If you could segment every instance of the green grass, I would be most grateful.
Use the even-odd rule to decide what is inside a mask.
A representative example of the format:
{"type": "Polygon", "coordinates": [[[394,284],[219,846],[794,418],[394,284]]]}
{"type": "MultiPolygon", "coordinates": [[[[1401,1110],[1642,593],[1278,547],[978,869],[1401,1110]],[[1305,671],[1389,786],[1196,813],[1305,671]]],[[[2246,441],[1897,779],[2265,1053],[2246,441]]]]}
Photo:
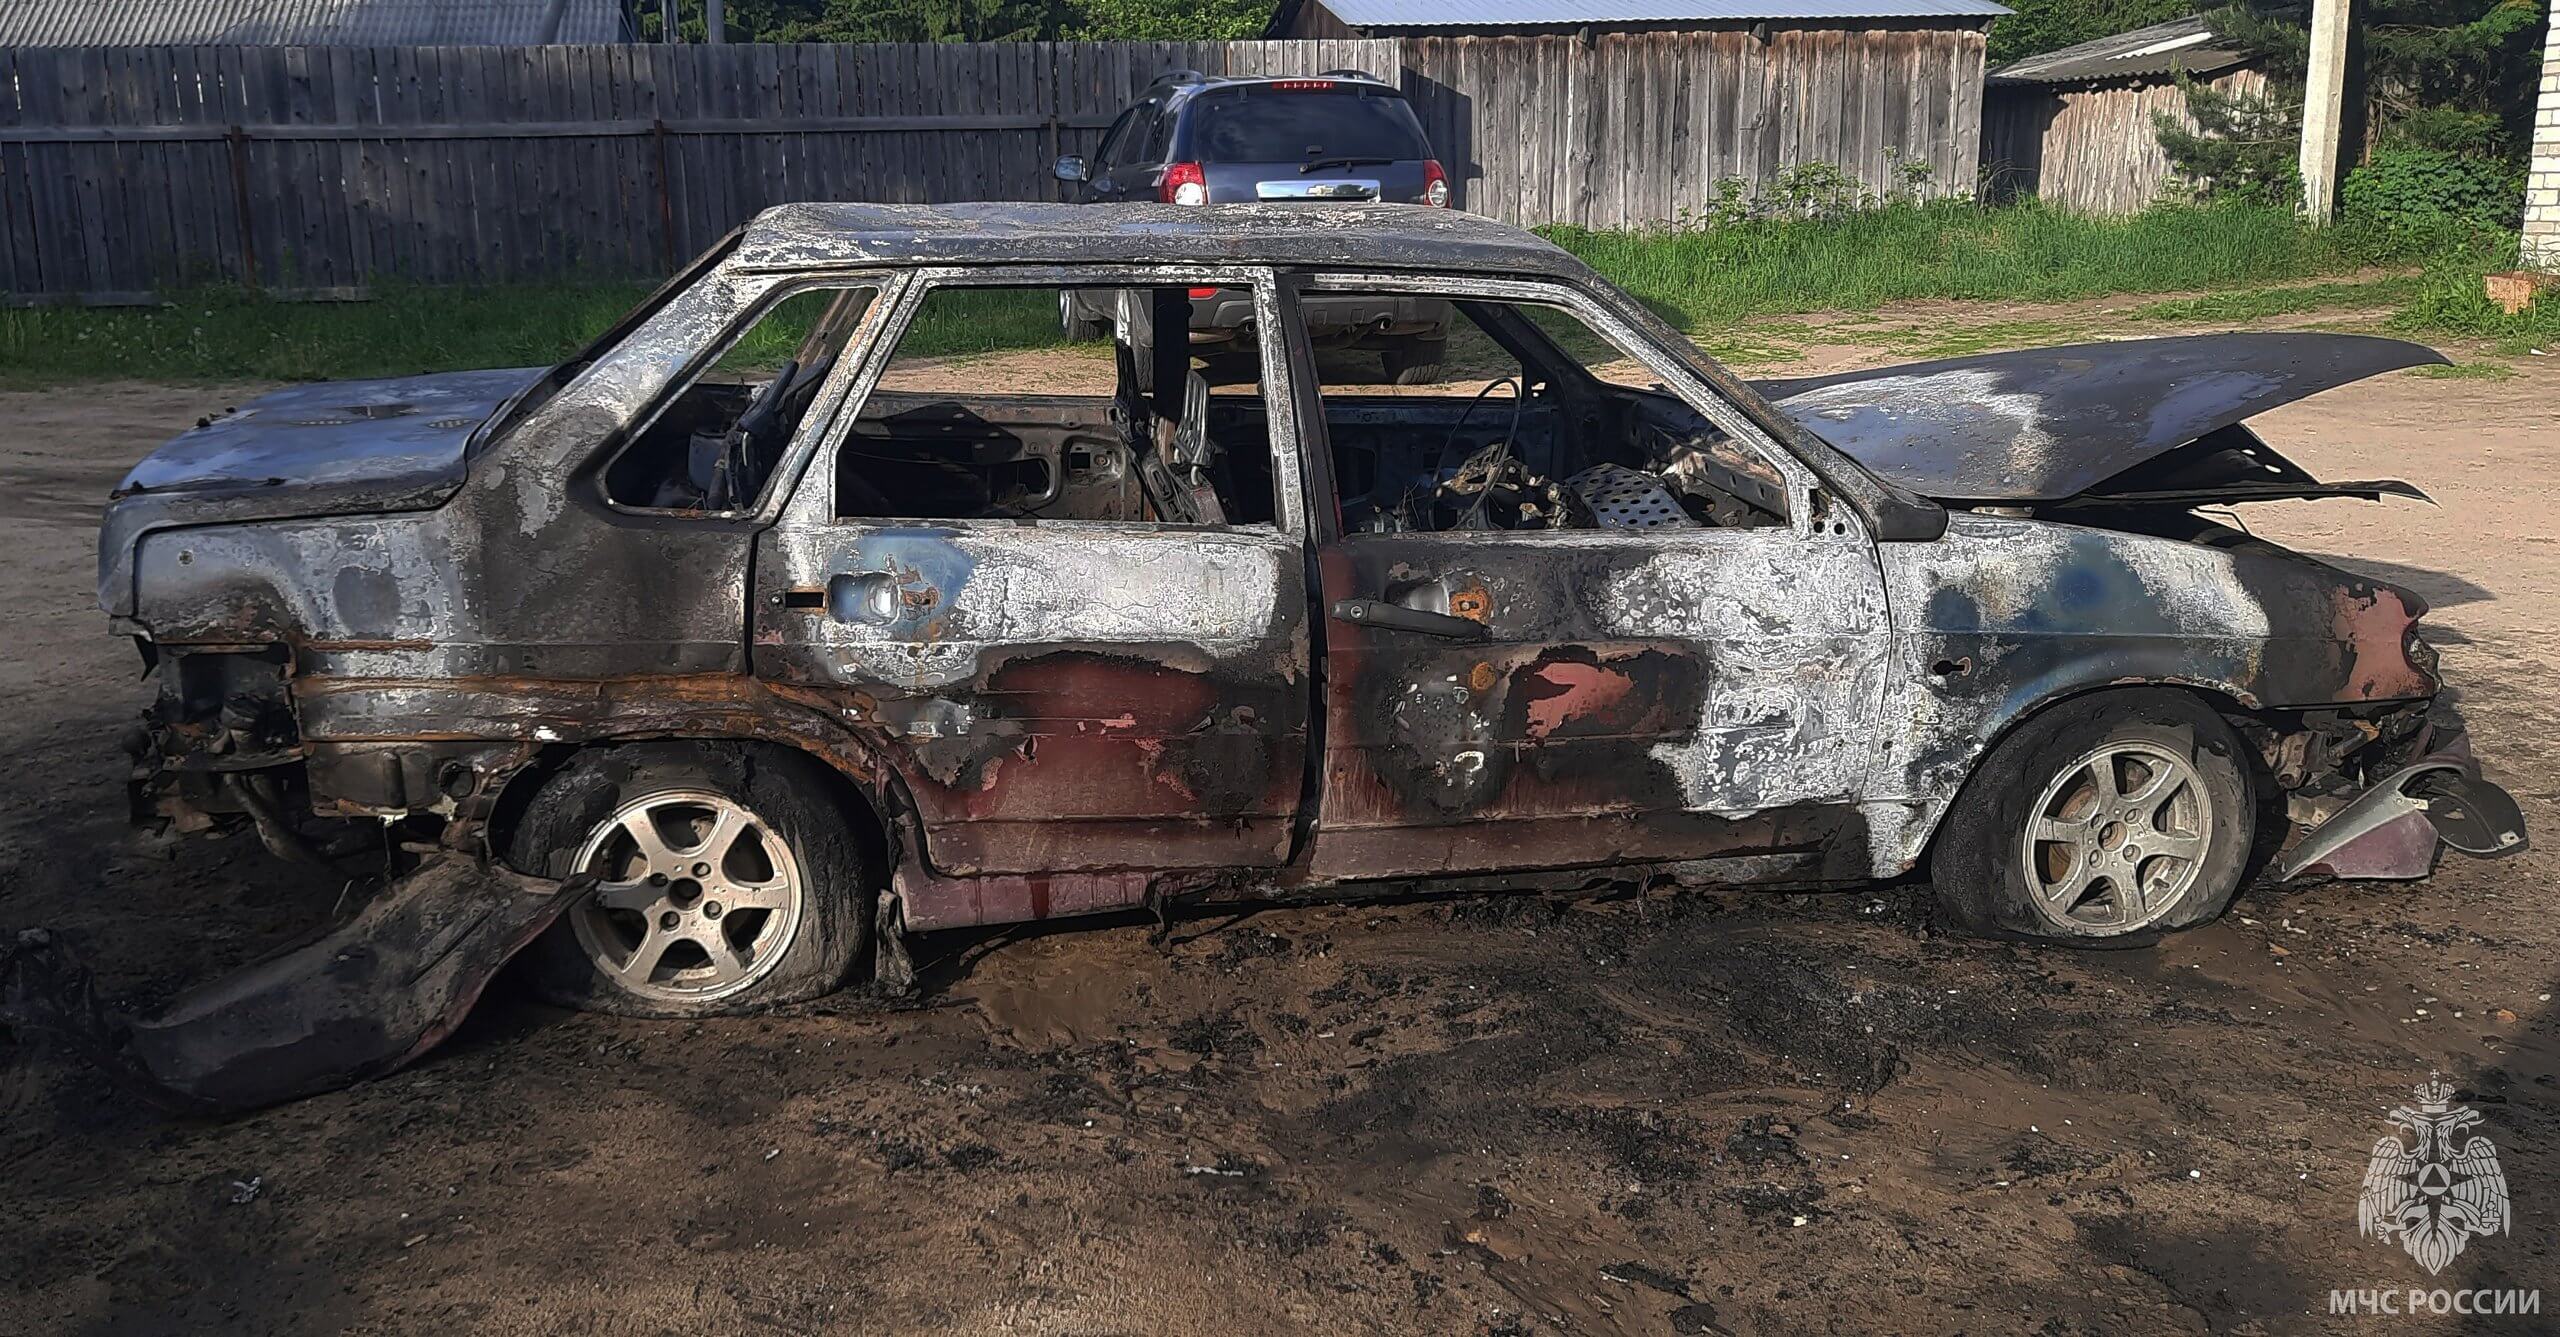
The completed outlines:
{"type": "Polygon", "coordinates": [[[1066,344],[1055,295],[1050,291],[952,289],[929,294],[901,346],[903,352],[919,356],[969,356],[1066,344]]]}
{"type": "MultiPolygon", "coordinates": [[[[944,289],[931,295],[911,326],[902,345],[908,356],[963,357],[1064,345],[1053,295],[1043,290],[944,289]]],[[[845,294],[840,289],[816,289],[793,294],[768,311],[717,363],[722,371],[769,370],[795,354],[823,313],[845,294]]]]}
{"type": "Polygon", "coordinates": [[[2395,275],[2371,280],[2326,282],[2224,292],[2147,303],[2125,313],[2128,319],[2174,323],[2223,323],[2352,307],[2395,308],[2410,298],[2420,284],[2416,275],[2395,275]]]}
{"type": "Polygon", "coordinates": [[[2510,378],[2517,373],[2511,364],[2495,362],[2477,361],[2473,362],[2423,366],[2412,369],[2410,374],[2427,379],[2458,380],[2501,380],[2510,378]]]}
{"type": "Polygon", "coordinates": [[[231,289],[187,293],[164,306],[141,308],[31,308],[0,311],[0,380],[21,384],[131,377],[164,380],[264,379],[273,380],[343,379],[437,370],[551,364],[573,351],[645,295],[645,285],[526,285],[502,288],[385,288],[370,302],[298,303],[265,300],[231,289]]]}
{"type": "Polygon", "coordinates": [[[1865,310],[1890,302],[1931,299],[1982,301],[2053,301],[2117,294],[2188,291],[2267,283],[2352,271],[2365,259],[2343,234],[2304,226],[2283,211],[2231,207],[2159,208],[2125,219],[2095,219],[2029,205],[1987,209],[1957,202],[1876,210],[1836,220],[1762,220],[1715,228],[1600,233],[1558,227],[1545,234],[1685,327],[1702,329],[1763,315],[1838,309],[1865,310]]]}
{"type": "Polygon", "coordinates": [[[1696,344],[1710,356],[1725,364],[1745,368],[1790,362],[1804,356],[1803,339],[1813,333],[1809,328],[1774,322],[1754,322],[1749,324],[1724,327],[1694,332],[1696,344]]]}
{"type": "MultiPolygon", "coordinates": [[[[2211,295],[2153,302],[2132,312],[2134,320],[2217,323],[2359,305],[2401,307],[2401,328],[2485,337],[2516,345],[2560,345],[2560,298],[2517,318],[2504,318],[2479,295],[2479,275],[2494,256],[2476,245],[2418,275],[2267,286],[2351,272],[2382,257],[2352,229],[2308,229],[2283,211],[2229,207],[2159,208],[2128,219],[2090,219],[2030,205],[1989,208],[1943,203],[1885,208],[1831,221],[1761,220],[1720,227],[1604,233],[1550,228],[1549,235],[1698,337],[1711,352],[1747,365],[1791,359],[1806,343],[1850,333],[1919,358],[2090,336],[2087,324],[1961,313],[1923,329],[1863,328],[1856,317],[1828,320],[1820,332],[1782,318],[1810,311],[1866,311],[1898,301],[2026,302],[2203,290],[2211,295]]],[[[643,284],[606,283],[447,289],[388,287],[367,302],[279,303],[236,291],[193,291],[161,307],[0,309],[0,384],[49,384],[126,377],[167,380],[334,379],[556,362],[643,296],[643,284]]],[[[911,350],[943,357],[1042,347],[1062,342],[1050,298],[1030,292],[945,293],[921,317],[911,350]]],[[[740,357],[778,360],[806,325],[804,317],[753,333],[740,357]]]]}
{"type": "Polygon", "coordinates": [[[2487,298],[2484,281],[2486,274],[2515,267],[2516,253],[2513,238],[2502,238],[2446,250],[2435,257],[2415,282],[2408,300],[2391,322],[2396,329],[2413,333],[2448,335],[2489,340],[2501,354],[2512,356],[2560,349],[2560,292],[2547,292],[2520,313],[2508,314],[2487,298]]]}
{"type": "Polygon", "coordinates": [[[1915,359],[1932,359],[1964,356],[1983,352],[2077,342],[2095,337],[2094,320],[2033,319],[1948,324],[1879,332],[1871,337],[1877,345],[1915,359]]]}
{"type": "MultiPolygon", "coordinates": [[[[405,375],[431,371],[554,364],[584,345],[648,293],[645,284],[596,284],[457,288],[388,287],[368,301],[323,303],[269,301],[233,289],[190,292],[162,306],[111,308],[46,307],[0,310],[0,384],[37,385],[128,377],[159,380],[326,380],[405,375]]],[[[935,295],[920,314],[909,347],[924,356],[966,355],[1062,343],[1053,298],[1044,293],[953,290],[935,295]]],[[[815,292],[788,299],[722,359],[731,367],[769,366],[788,356],[831,295],[815,292]]]]}

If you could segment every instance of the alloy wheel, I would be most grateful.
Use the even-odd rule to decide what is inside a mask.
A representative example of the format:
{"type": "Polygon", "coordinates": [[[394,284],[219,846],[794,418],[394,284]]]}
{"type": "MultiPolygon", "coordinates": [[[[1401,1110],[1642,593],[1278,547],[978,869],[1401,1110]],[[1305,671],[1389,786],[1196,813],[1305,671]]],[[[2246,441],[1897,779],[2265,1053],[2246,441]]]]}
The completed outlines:
{"type": "Polygon", "coordinates": [[[731,799],[704,791],[654,793],[627,804],[596,828],[580,853],[578,867],[599,877],[599,886],[569,916],[574,935],[597,972],[631,993],[671,1001],[698,1002],[738,993],[767,975],[781,959],[801,920],[807,888],[789,847],[768,825],[731,799]]]}
{"type": "Polygon", "coordinates": [[[2061,768],[2030,807],[2021,851],[2039,911],[2061,927],[2117,933],[2139,929],[2167,914],[2194,884],[2204,868],[2214,816],[2210,791],[2192,760],[2168,746],[2144,739],[2107,742],[2061,768]]]}

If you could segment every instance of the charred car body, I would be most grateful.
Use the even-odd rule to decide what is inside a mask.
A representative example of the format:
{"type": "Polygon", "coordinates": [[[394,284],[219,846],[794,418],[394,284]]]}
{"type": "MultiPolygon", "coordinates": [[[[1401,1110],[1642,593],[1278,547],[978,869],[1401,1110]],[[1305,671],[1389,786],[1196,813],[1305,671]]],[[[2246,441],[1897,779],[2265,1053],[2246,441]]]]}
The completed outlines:
{"type": "Polygon", "coordinates": [[[2278,873],[2423,877],[2443,840],[2482,855],[2521,847],[2521,824],[2440,713],[2416,596],[2253,539],[2194,508],[2273,497],[2410,494],[2405,483],[2318,483],[2240,425],[2266,406],[2436,355],[2406,343],[2323,335],[2224,336],[2052,349],[1753,387],[1560,250],[1516,229],[1439,209],[802,205],[769,210],[560,368],[289,390],[203,424],[133,471],[102,528],[100,600],[161,679],[138,751],[137,804],[188,826],[247,820],[289,852],[332,819],[394,825],[411,848],[490,859],[537,878],[593,877],[534,950],[553,992],[620,1011],[683,1016],[813,996],[909,930],[1062,916],[1181,900],[1409,887],[1572,887],[1633,878],[1814,887],[1928,871],[1950,915],[1974,928],[2080,941],[2149,934],[2211,918],[2296,825],[2308,829],[2278,873]],[[1243,389],[1209,387],[1180,338],[1125,321],[1114,347],[1079,349],[1093,393],[982,394],[962,358],[940,388],[895,372],[943,300],[965,315],[1007,292],[1106,291],[1178,332],[1206,287],[1251,300],[1258,363],[1243,389]],[[1335,385],[1302,335],[1305,304],[1341,295],[1447,300],[1499,372],[1473,393],[1335,385]],[[795,298],[815,306],[775,365],[724,379],[767,316],[795,298]]]}

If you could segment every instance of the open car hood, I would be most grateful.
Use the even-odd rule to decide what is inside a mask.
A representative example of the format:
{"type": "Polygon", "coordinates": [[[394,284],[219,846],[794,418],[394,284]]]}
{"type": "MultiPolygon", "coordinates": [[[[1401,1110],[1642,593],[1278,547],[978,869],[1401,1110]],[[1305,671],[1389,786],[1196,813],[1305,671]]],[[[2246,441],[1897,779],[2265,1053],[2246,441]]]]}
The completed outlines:
{"type": "Polygon", "coordinates": [[[2266,410],[2382,372],[2447,361],[2441,354],[2417,344],[2368,336],[2303,333],[2230,333],[2070,345],[1949,359],[1825,376],[1754,382],[1779,409],[1880,476],[1922,496],[1952,502],[2196,505],[2307,496],[2424,495],[2396,479],[2324,484],[2270,449],[2240,423],[2266,410]]]}

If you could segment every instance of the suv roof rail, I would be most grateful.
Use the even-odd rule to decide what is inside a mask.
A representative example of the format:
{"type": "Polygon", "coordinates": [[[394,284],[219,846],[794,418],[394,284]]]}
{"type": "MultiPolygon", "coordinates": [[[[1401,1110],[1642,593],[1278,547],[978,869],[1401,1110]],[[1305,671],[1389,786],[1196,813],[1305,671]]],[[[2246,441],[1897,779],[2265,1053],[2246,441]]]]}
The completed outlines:
{"type": "Polygon", "coordinates": [[[1173,82],[1193,82],[1204,81],[1209,77],[1201,71],[1185,68],[1165,70],[1154,78],[1153,84],[1161,84],[1173,82]]]}
{"type": "Polygon", "coordinates": [[[1317,77],[1348,78],[1383,84],[1385,81],[1377,76],[1366,71],[1354,68],[1338,68],[1321,71],[1317,77]]]}

